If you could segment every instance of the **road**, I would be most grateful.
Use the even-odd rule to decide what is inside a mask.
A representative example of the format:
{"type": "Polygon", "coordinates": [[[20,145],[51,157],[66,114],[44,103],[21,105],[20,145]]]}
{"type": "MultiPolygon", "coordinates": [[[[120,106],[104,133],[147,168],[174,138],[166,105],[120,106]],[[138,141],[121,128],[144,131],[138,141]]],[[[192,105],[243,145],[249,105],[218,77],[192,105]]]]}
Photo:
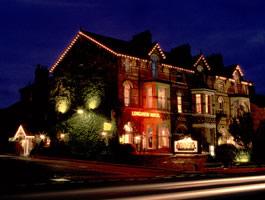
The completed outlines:
{"type": "Polygon", "coordinates": [[[0,199],[57,199],[126,199],[142,199],[146,200],[167,199],[248,199],[264,199],[265,189],[265,175],[257,175],[247,176],[251,171],[265,174],[263,168],[251,169],[248,173],[248,168],[236,169],[237,168],[219,170],[219,173],[189,174],[185,174],[172,170],[141,167],[137,166],[114,164],[91,161],[87,161],[70,159],[66,160],[46,158],[24,158],[12,156],[0,155],[0,164],[1,168],[0,173],[0,199]],[[237,171],[240,173],[244,172],[244,176],[234,175],[230,174],[237,171]],[[226,174],[218,174],[221,172],[229,172],[226,174]]]}
{"type": "Polygon", "coordinates": [[[265,175],[259,176],[252,176],[228,178],[224,178],[205,180],[184,181],[176,182],[155,183],[113,187],[90,188],[77,189],[64,191],[56,191],[41,193],[26,194],[3,196],[1,199],[52,199],[65,199],[63,200],[72,199],[99,199],[132,200],[152,200],[191,199],[239,199],[237,198],[244,199],[254,199],[253,194],[255,198],[260,197],[259,199],[265,199],[260,194],[265,191],[265,175]]]}
{"type": "Polygon", "coordinates": [[[85,185],[95,186],[104,185],[113,185],[118,184],[121,182],[132,182],[143,181],[152,179],[159,179],[162,177],[170,177],[176,175],[176,171],[135,166],[106,163],[100,162],[69,159],[65,159],[45,158],[41,157],[35,158],[27,158],[4,155],[0,155],[0,164],[1,168],[0,173],[0,194],[27,193],[36,190],[47,190],[56,188],[63,188],[82,187],[85,185]]]}

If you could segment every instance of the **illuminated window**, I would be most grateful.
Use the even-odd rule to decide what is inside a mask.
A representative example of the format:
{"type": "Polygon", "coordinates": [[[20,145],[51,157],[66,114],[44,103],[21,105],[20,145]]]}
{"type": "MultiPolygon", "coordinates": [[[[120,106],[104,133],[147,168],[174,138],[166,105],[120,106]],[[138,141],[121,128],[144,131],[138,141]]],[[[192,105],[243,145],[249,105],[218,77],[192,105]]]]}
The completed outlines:
{"type": "Polygon", "coordinates": [[[158,139],[158,147],[161,148],[168,148],[169,146],[169,131],[167,127],[163,126],[161,126],[160,128],[159,126],[158,139]]]}
{"type": "Polygon", "coordinates": [[[201,100],[201,94],[196,94],[196,113],[202,113],[202,110],[201,105],[202,107],[201,100]]]}
{"type": "Polygon", "coordinates": [[[125,106],[129,106],[131,97],[131,93],[132,83],[130,81],[126,81],[123,83],[124,91],[124,104],[125,106]]]}
{"type": "Polygon", "coordinates": [[[205,113],[209,113],[209,95],[206,94],[205,97],[205,113]]]}
{"type": "Polygon", "coordinates": [[[167,100],[166,93],[166,88],[160,87],[158,89],[158,108],[162,109],[166,109],[166,98],[167,100]]]}
{"type": "Polygon", "coordinates": [[[183,96],[179,95],[177,97],[177,109],[178,113],[182,113],[182,97],[183,96]]]}
{"type": "Polygon", "coordinates": [[[128,122],[128,123],[124,125],[124,130],[125,132],[123,140],[123,143],[128,144],[128,143],[132,144],[133,142],[133,134],[132,136],[133,129],[131,123],[132,122],[128,122]]]}
{"type": "Polygon", "coordinates": [[[148,127],[147,132],[147,148],[153,148],[153,131],[152,127],[148,127]]]}
{"type": "Polygon", "coordinates": [[[146,97],[146,104],[147,108],[152,108],[153,107],[152,104],[152,97],[153,99],[152,91],[152,87],[150,86],[151,87],[147,87],[147,91],[145,92],[147,92],[146,97]]]}

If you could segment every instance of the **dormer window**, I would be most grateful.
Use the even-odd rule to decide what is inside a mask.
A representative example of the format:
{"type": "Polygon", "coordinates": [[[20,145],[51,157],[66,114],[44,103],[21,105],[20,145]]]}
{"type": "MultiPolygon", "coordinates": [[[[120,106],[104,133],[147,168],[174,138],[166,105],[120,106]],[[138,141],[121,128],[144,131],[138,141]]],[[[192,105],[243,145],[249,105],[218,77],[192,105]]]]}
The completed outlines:
{"type": "Polygon", "coordinates": [[[152,76],[153,78],[157,78],[158,66],[159,57],[155,54],[152,54],[151,57],[151,62],[152,76]]]}
{"type": "Polygon", "coordinates": [[[240,76],[238,71],[236,71],[238,70],[234,71],[233,76],[233,78],[237,84],[240,80],[240,76]]]}

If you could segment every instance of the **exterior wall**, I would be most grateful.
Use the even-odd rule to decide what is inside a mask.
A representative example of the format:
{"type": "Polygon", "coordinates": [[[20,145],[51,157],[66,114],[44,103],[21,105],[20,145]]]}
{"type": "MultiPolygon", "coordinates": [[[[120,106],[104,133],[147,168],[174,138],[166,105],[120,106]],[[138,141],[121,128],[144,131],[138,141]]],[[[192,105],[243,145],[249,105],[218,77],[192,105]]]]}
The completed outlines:
{"type": "MultiPolygon", "coordinates": [[[[171,95],[170,94],[170,88],[166,85],[160,83],[152,82],[143,82],[147,80],[152,80],[152,76],[150,68],[150,63],[142,62],[138,60],[136,61],[132,59],[128,58],[121,58],[119,62],[119,74],[118,85],[123,87],[119,87],[119,91],[118,95],[122,105],[121,107],[122,113],[121,117],[119,121],[119,133],[122,143],[131,143],[135,145],[138,151],[155,150],[160,149],[166,147],[169,151],[169,145],[170,123],[168,120],[161,119],[160,115],[162,115],[161,110],[158,109],[158,104],[157,91],[160,85],[167,88],[167,96],[171,95]],[[125,105],[124,100],[124,82],[131,82],[130,100],[131,98],[129,105],[125,105]],[[151,87],[152,97],[151,105],[147,106],[146,87],[151,87]],[[163,137],[166,138],[164,142],[160,142],[159,128],[164,125],[167,129],[163,137]],[[139,116],[145,112],[158,114],[159,117],[153,117],[139,116]],[[131,125],[131,129],[125,130],[129,123],[131,125]],[[138,115],[131,114],[136,111],[138,115]]],[[[163,78],[167,78],[165,74],[159,68],[156,76],[163,78]]],[[[170,108],[169,99],[166,99],[166,103],[167,107],[163,110],[169,111],[170,108]]]]}
{"type": "Polygon", "coordinates": [[[244,111],[250,111],[250,107],[247,84],[231,78],[217,76],[212,74],[210,67],[201,61],[197,64],[203,66],[203,71],[196,71],[195,67],[189,72],[176,67],[169,67],[162,64],[163,60],[159,53],[155,51],[148,59],[144,60],[128,56],[116,56],[91,43],[83,42],[82,38],[72,47],[71,52],[62,61],[54,72],[55,79],[66,77],[72,74],[81,73],[82,79],[78,80],[80,89],[84,86],[89,79],[100,78],[105,81],[106,89],[106,98],[102,110],[109,114],[113,109],[118,113],[116,117],[118,132],[121,143],[131,143],[140,151],[172,152],[174,141],[180,139],[184,136],[189,136],[199,141],[199,150],[209,152],[209,145],[217,145],[218,137],[217,132],[225,134],[228,134],[229,120],[240,112],[242,104],[244,111]],[[196,95],[200,94],[200,113],[197,109],[196,95]],[[178,96],[181,101],[181,111],[178,107],[178,96]],[[151,60],[154,53],[157,60],[151,60]]]}

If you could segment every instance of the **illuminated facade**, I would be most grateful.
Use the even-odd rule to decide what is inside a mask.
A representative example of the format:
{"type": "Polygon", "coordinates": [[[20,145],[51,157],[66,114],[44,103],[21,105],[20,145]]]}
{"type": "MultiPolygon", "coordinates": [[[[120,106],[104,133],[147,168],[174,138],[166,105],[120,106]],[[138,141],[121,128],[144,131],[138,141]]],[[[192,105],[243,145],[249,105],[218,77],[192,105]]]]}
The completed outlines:
{"type": "MultiPolygon", "coordinates": [[[[216,145],[229,142],[227,138],[229,137],[228,126],[231,118],[241,113],[250,111],[249,94],[249,87],[253,85],[244,79],[244,75],[239,65],[228,67],[217,68],[213,65],[209,65],[207,59],[202,55],[193,58],[188,66],[180,65],[175,61],[178,56],[174,51],[168,52],[163,51],[158,43],[153,43],[149,32],[145,32],[137,35],[130,41],[124,41],[99,35],[81,30],[77,34],[55,63],[50,70],[54,77],[63,77],[67,72],[75,73],[79,68],[86,67],[90,75],[103,76],[107,84],[111,86],[112,91],[108,91],[108,113],[115,112],[115,116],[120,143],[127,143],[135,145],[137,151],[150,152],[173,152],[175,142],[188,136],[197,141],[196,152],[208,152],[216,145]],[[221,137],[216,133],[220,133],[221,137]]],[[[67,112],[71,100],[67,99],[68,93],[59,98],[64,101],[57,104],[60,113],[67,112]]],[[[177,145],[183,147],[182,142],[177,145]]]]}

